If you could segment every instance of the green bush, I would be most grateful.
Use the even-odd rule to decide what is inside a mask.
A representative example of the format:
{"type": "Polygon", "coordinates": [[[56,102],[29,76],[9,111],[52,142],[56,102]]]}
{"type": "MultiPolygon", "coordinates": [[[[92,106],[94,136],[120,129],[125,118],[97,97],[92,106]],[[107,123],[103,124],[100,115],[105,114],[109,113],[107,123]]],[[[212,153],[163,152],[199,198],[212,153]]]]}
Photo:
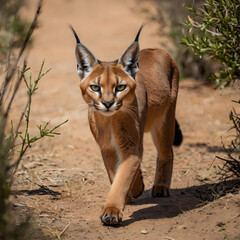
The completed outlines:
{"type": "Polygon", "coordinates": [[[226,86],[240,78],[240,4],[239,0],[205,0],[205,3],[197,9],[192,5],[185,7],[190,11],[191,15],[184,22],[186,33],[182,40],[182,44],[183,44],[193,49],[194,53],[202,57],[207,55],[210,59],[216,59],[221,65],[219,70],[217,73],[213,73],[211,77],[216,82],[217,86],[226,86]]]}

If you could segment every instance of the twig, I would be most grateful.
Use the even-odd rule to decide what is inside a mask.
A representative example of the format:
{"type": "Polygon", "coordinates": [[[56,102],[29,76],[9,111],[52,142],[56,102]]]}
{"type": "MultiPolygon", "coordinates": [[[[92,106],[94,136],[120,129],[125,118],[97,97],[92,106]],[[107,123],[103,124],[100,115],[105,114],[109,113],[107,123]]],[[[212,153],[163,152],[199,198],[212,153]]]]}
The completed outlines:
{"type": "MultiPolygon", "coordinates": [[[[217,158],[224,162],[224,163],[222,167],[218,167],[220,170],[219,174],[221,175],[221,179],[228,180],[226,179],[232,178],[236,178],[240,180],[240,114],[237,113],[234,108],[230,112],[229,116],[233,124],[233,126],[229,129],[235,129],[236,131],[236,135],[235,139],[231,141],[231,146],[230,150],[226,149],[225,145],[222,140],[222,145],[226,153],[226,156],[222,157],[218,156],[215,158],[217,158]]],[[[236,102],[240,104],[240,101],[236,102]]],[[[237,101],[232,100],[235,102],[237,101]]]]}
{"type": "Polygon", "coordinates": [[[22,81],[24,73],[30,68],[26,68],[26,63],[25,60],[23,66],[20,77],[18,77],[17,83],[15,85],[14,91],[9,102],[6,110],[4,114],[4,118],[7,119],[12,103],[14,99],[19,88],[20,84],[22,81]]]}
{"type": "Polygon", "coordinates": [[[59,240],[61,239],[61,235],[65,232],[70,225],[71,222],[69,222],[64,229],[60,232],[59,236],[59,240]]]}
{"type": "MultiPolygon", "coordinates": [[[[188,15],[188,19],[190,23],[193,27],[200,28],[202,27],[202,25],[195,21],[189,16],[188,15]]],[[[220,36],[223,34],[215,32],[207,29],[204,30],[210,33],[214,36],[217,35],[215,36],[220,36]]]]}
{"type": "Polygon", "coordinates": [[[168,237],[164,236],[166,237],[162,237],[169,240],[176,240],[170,237],[168,237]]]}

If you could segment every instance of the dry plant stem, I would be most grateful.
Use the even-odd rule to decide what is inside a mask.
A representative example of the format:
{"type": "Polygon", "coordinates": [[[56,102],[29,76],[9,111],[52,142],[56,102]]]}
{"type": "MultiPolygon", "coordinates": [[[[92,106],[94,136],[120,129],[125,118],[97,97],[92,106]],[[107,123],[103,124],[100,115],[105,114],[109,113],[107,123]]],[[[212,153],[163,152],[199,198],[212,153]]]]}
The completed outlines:
{"type": "MultiPolygon", "coordinates": [[[[222,140],[222,145],[226,153],[224,157],[217,156],[217,158],[225,162],[222,167],[219,167],[220,171],[219,173],[221,177],[220,179],[227,180],[227,179],[236,178],[240,181],[240,114],[238,114],[234,109],[230,112],[229,116],[233,124],[233,125],[230,129],[230,130],[235,129],[236,131],[236,137],[231,143],[231,147],[230,149],[226,149],[225,145],[222,140]]],[[[240,101],[233,101],[235,102],[239,104],[240,104],[240,101]]]]}
{"type": "Polygon", "coordinates": [[[8,72],[10,67],[10,60],[12,55],[12,51],[13,45],[14,37],[13,35],[10,41],[9,47],[9,51],[8,55],[7,62],[6,70],[3,72],[8,72]]]}
{"type": "MultiPolygon", "coordinates": [[[[18,135],[18,132],[22,122],[24,116],[31,103],[31,98],[30,93],[31,95],[34,94],[30,92],[33,90],[29,89],[29,86],[25,77],[25,72],[26,72],[30,69],[29,68],[25,68],[25,70],[26,71],[22,71],[22,73],[21,77],[23,78],[26,85],[28,89],[28,100],[22,113],[19,120],[18,125],[15,131],[15,134],[14,143],[18,135]]],[[[35,84],[36,82],[37,84],[40,79],[40,78],[47,74],[50,70],[51,69],[47,70],[42,76],[41,74],[44,64],[44,60],[43,62],[40,69],[38,77],[35,81],[34,83],[35,87],[34,86],[33,92],[37,90],[37,86],[35,84]]],[[[30,84],[32,84],[31,81],[31,74],[30,77],[30,84]]]]}
{"type": "Polygon", "coordinates": [[[29,141],[29,124],[31,108],[31,103],[32,99],[31,99],[33,94],[37,89],[37,85],[41,77],[44,76],[49,70],[44,74],[41,76],[42,70],[44,63],[45,62],[43,62],[39,72],[38,78],[35,80],[33,88],[32,89],[31,76],[29,86],[28,84],[24,74],[25,74],[26,70],[23,72],[22,73],[21,78],[23,78],[26,85],[28,89],[28,99],[27,104],[21,117],[18,124],[17,131],[14,138],[14,143],[18,135],[18,130],[20,126],[24,115],[26,114],[25,119],[26,117],[26,127],[25,131],[24,136],[22,139],[21,149],[17,160],[16,161],[13,165],[12,168],[14,165],[14,169],[13,176],[16,171],[21,159],[29,146],[30,146],[29,141]]]}
{"type": "Polygon", "coordinates": [[[59,237],[59,239],[61,239],[61,235],[65,232],[70,225],[71,222],[69,222],[64,229],[60,232],[59,237]]]}
{"type": "Polygon", "coordinates": [[[20,77],[18,77],[17,83],[15,85],[14,91],[12,95],[8,105],[5,113],[4,114],[4,118],[7,119],[8,115],[9,112],[13,101],[15,97],[21,82],[23,78],[24,73],[28,70],[26,67],[26,63],[24,63],[21,73],[20,77]]]}
{"type": "Polygon", "coordinates": [[[30,116],[31,110],[32,96],[34,93],[38,88],[38,84],[41,78],[45,76],[50,70],[49,68],[46,72],[42,73],[44,64],[43,60],[38,76],[34,82],[32,82],[32,77],[30,74],[30,79],[29,84],[25,76],[25,72],[23,72],[22,79],[23,77],[26,86],[28,90],[28,99],[27,104],[21,117],[19,121],[18,126],[13,140],[15,143],[16,137],[20,136],[22,140],[21,147],[17,160],[12,164],[11,168],[14,168],[11,179],[10,184],[11,185],[13,181],[13,177],[17,169],[22,158],[26,151],[30,146],[33,143],[46,136],[51,137],[55,135],[60,135],[60,133],[54,131],[57,129],[68,121],[69,120],[67,120],[51,129],[51,130],[47,129],[49,122],[47,122],[43,128],[40,124],[38,127],[40,131],[40,136],[38,137],[34,137],[30,138],[29,133],[29,126],[30,116]],[[25,114],[26,124],[24,134],[22,135],[18,133],[18,130],[21,124],[21,123],[25,114]]]}

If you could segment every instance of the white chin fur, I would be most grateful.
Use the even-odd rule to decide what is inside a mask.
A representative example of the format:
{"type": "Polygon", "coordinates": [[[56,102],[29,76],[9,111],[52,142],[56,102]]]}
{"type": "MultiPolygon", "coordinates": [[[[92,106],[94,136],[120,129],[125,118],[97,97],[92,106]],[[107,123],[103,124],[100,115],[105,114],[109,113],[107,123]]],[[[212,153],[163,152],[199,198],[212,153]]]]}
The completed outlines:
{"type": "Polygon", "coordinates": [[[112,116],[115,112],[116,114],[116,110],[112,110],[116,107],[116,103],[115,103],[111,106],[109,110],[107,110],[107,108],[100,102],[98,106],[100,109],[98,109],[99,112],[106,116],[112,116]]]}
{"type": "Polygon", "coordinates": [[[117,112],[115,111],[104,111],[98,110],[99,112],[105,116],[111,116],[115,114],[117,112]]]}

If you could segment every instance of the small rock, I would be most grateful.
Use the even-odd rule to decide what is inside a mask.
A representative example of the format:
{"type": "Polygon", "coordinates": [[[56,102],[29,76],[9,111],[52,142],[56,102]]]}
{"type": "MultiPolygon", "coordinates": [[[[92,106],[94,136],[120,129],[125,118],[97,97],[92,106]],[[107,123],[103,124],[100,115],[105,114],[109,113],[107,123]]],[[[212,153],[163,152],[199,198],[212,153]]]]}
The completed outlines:
{"type": "Polygon", "coordinates": [[[22,203],[13,203],[13,206],[18,207],[25,207],[26,205],[22,203]]]}
{"type": "Polygon", "coordinates": [[[144,230],[141,230],[141,234],[148,234],[148,231],[146,229],[142,229],[144,230]]]}
{"type": "Polygon", "coordinates": [[[73,145],[69,144],[65,146],[70,149],[74,149],[75,147],[73,145]]]}
{"type": "Polygon", "coordinates": [[[205,104],[209,104],[213,102],[214,98],[212,96],[204,99],[203,100],[204,105],[205,104]]]}
{"type": "Polygon", "coordinates": [[[57,166],[57,164],[55,163],[49,163],[49,166],[57,166]]]}
{"type": "Polygon", "coordinates": [[[48,155],[51,159],[51,157],[55,157],[55,153],[51,153],[48,155]]]}
{"type": "Polygon", "coordinates": [[[179,229],[187,229],[185,225],[180,225],[176,228],[179,229]]]}

